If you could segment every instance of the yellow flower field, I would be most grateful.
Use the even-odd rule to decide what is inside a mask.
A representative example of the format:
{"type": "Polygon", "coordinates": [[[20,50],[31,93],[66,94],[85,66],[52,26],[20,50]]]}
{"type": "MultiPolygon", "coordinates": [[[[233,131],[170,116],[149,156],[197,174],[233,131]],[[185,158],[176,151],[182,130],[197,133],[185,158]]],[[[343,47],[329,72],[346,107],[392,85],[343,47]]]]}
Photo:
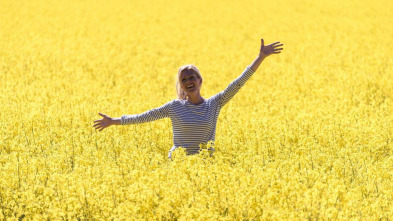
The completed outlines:
{"type": "Polygon", "coordinates": [[[95,0],[1,0],[0,8],[0,220],[92,220],[208,220],[392,220],[393,213],[393,2],[389,0],[321,0],[234,1],[180,0],[109,1],[95,0]],[[258,70],[231,101],[222,109],[217,125],[214,157],[208,157],[204,149],[200,155],[186,156],[182,149],[176,151],[173,162],[168,160],[168,152],[173,144],[170,118],[143,124],[110,127],[100,132],[94,129],[93,121],[101,118],[98,111],[113,117],[144,112],[177,98],[175,85],[178,68],[185,64],[196,64],[203,77],[202,96],[208,98],[225,89],[258,56],[261,37],[268,44],[279,41],[284,44],[283,52],[265,59],[258,70]]]}

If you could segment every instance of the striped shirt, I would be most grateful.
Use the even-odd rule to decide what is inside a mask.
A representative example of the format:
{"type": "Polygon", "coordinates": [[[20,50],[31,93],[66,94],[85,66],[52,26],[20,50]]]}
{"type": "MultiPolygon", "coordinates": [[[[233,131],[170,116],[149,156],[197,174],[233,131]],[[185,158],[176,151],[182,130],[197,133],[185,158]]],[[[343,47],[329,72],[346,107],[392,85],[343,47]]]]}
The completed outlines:
{"type": "MultiPolygon", "coordinates": [[[[172,153],[176,148],[181,147],[185,148],[187,150],[187,154],[195,154],[199,152],[201,143],[207,143],[210,141],[214,142],[217,119],[221,109],[240,89],[251,76],[254,72],[250,67],[246,67],[242,74],[231,83],[229,85],[226,89],[208,99],[205,99],[203,103],[195,105],[186,100],[175,99],[158,108],[152,109],[143,113],[134,115],[123,115],[121,118],[121,125],[144,123],[168,117],[171,119],[173,134],[173,146],[170,150],[168,156],[171,160],[172,153]]],[[[214,147],[209,150],[214,151],[214,147]]]]}

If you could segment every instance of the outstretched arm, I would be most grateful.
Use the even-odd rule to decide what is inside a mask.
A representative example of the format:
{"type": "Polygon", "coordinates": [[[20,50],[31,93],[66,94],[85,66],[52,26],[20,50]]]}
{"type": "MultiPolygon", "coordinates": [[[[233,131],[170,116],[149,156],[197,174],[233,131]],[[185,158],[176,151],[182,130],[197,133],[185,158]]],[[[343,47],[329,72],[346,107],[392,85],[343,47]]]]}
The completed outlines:
{"type": "Polygon", "coordinates": [[[216,95],[218,99],[221,108],[222,107],[228,102],[228,101],[234,97],[234,96],[240,89],[245,83],[254,73],[257,70],[261,63],[264,59],[272,54],[276,54],[280,53],[283,48],[278,48],[284,44],[278,44],[281,42],[276,42],[266,46],[265,47],[263,39],[261,39],[261,46],[260,51],[257,57],[253,63],[245,69],[243,73],[236,79],[231,83],[229,85],[225,90],[221,92],[216,95]]]}
{"type": "Polygon", "coordinates": [[[167,117],[169,117],[169,110],[171,103],[170,101],[162,106],[154,109],[152,109],[141,114],[131,115],[123,115],[122,117],[118,118],[112,118],[104,114],[100,113],[99,113],[103,118],[104,119],[96,120],[94,122],[95,124],[93,126],[100,131],[112,125],[121,125],[134,124],[143,123],[156,120],[167,117]]]}

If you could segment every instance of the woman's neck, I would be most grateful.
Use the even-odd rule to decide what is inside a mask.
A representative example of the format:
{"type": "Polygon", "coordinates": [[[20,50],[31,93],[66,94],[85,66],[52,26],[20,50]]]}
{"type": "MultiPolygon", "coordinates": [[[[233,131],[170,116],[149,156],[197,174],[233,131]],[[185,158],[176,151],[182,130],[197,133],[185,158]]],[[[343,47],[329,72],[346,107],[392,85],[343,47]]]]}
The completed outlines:
{"type": "Polygon", "coordinates": [[[196,105],[199,104],[203,103],[204,102],[204,98],[199,94],[198,95],[192,96],[188,96],[186,97],[187,101],[191,103],[196,105]]]}

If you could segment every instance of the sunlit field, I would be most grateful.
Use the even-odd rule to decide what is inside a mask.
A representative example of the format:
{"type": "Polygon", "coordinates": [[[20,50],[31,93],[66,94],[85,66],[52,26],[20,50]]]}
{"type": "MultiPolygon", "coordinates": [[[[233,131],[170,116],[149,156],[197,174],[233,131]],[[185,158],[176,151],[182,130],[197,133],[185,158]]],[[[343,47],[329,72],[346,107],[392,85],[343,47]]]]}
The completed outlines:
{"type": "Polygon", "coordinates": [[[0,219],[109,220],[192,220],[392,220],[393,211],[393,2],[389,0],[366,1],[338,0],[219,1],[195,0],[154,1],[48,0],[0,0],[0,219]],[[168,160],[168,152],[174,143],[170,118],[142,124],[109,127],[100,132],[94,129],[93,121],[102,118],[98,112],[114,117],[142,113],[177,98],[175,86],[178,68],[185,64],[195,64],[203,75],[202,97],[208,98],[225,89],[258,55],[262,37],[266,45],[278,41],[285,45],[282,53],[269,56],[245,85],[221,111],[217,124],[214,156],[210,158],[204,149],[199,155],[186,156],[182,149],[175,151],[173,161],[168,160]]]}

